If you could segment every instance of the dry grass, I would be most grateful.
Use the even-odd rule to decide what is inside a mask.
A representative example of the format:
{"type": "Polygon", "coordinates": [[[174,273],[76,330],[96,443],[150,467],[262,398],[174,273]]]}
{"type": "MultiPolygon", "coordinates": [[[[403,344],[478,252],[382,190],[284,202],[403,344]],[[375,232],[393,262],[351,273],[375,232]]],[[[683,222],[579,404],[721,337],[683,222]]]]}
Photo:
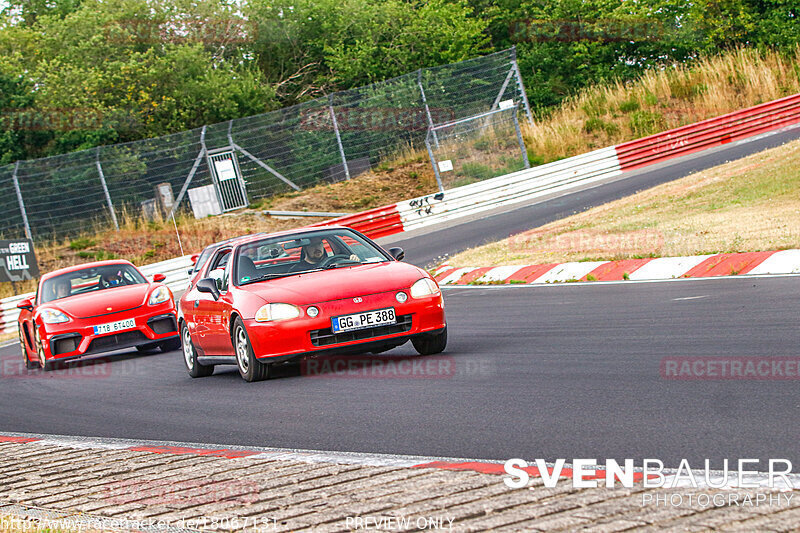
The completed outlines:
{"type": "Polygon", "coordinates": [[[592,260],[614,260],[643,257],[676,256],[731,252],[774,250],[800,247],[800,140],[701,172],[586,211],[505,240],[469,250],[455,256],[447,262],[454,266],[486,266],[592,260]]]}
{"type": "Polygon", "coordinates": [[[692,63],[658,71],[648,71],[639,80],[627,84],[619,83],[586,89],[533,126],[525,122],[523,133],[532,159],[547,162],[627,141],[720,115],[800,92],[800,44],[793,55],[789,57],[773,52],[760,52],[754,49],[738,49],[724,55],[711,57],[692,63]]]}

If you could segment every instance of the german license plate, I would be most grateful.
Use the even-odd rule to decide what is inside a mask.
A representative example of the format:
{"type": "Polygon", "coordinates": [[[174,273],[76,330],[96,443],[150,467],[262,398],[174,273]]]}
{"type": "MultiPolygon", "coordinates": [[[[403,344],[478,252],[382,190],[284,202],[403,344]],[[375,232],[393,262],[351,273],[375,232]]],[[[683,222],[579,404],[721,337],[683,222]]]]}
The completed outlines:
{"type": "Polygon", "coordinates": [[[119,321],[100,325],[94,326],[94,335],[112,333],[124,330],[132,329],[136,327],[135,319],[128,319],[119,321]]]}
{"type": "Polygon", "coordinates": [[[333,333],[337,333],[386,325],[395,324],[396,322],[395,310],[392,308],[387,308],[354,314],[341,316],[332,318],[332,329],[333,333]]]}

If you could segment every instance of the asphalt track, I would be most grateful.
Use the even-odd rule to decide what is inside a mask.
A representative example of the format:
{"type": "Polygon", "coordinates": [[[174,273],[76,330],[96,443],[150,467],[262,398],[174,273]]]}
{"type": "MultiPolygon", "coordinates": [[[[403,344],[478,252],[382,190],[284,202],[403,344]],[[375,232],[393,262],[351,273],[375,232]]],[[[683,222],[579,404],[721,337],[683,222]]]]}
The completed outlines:
{"type": "MultiPolygon", "coordinates": [[[[280,377],[252,385],[242,381],[234,367],[219,368],[211,378],[189,379],[179,352],[143,356],[129,352],[84,363],[76,371],[24,372],[17,344],[0,348],[0,431],[130,438],[328,450],[497,459],[522,458],[657,458],[675,468],[682,457],[701,466],[704,459],[760,458],[762,471],[768,458],[787,458],[800,465],[796,419],[800,402],[800,391],[795,380],[675,380],[663,378],[659,370],[664,357],[799,357],[800,276],[644,283],[452,288],[445,291],[450,335],[448,349],[441,357],[417,358],[409,344],[389,352],[395,369],[416,368],[416,376],[374,375],[375,361],[355,358],[354,376],[326,372],[325,361],[283,368],[280,377]]],[[[447,229],[381,241],[406,247],[408,261],[422,265],[441,255],[506,236],[701,169],[800,137],[797,129],[658,167],[614,182],[543,202],[467,220],[447,229]]]]}
{"type": "Polygon", "coordinates": [[[537,203],[505,206],[493,212],[480,214],[475,217],[455,220],[445,226],[435,226],[419,231],[392,236],[377,240],[384,247],[399,246],[405,249],[405,260],[419,266],[427,267],[459,252],[482,244],[507,238],[511,235],[531,229],[585,210],[688,175],[695,172],[709,168],[784,144],[800,137],[800,128],[796,127],[753,140],[742,141],[632,172],[623,174],[624,178],[537,203]]]}
{"type": "MultiPolygon", "coordinates": [[[[193,380],[185,373],[180,352],[142,356],[129,354],[82,368],[78,376],[63,372],[20,374],[17,345],[1,348],[0,427],[6,431],[130,438],[488,459],[527,458],[657,458],[675,468],[682,457],[699,466],[705,460],[760,458],[763,471],[768,458],[787,458],[800,465],[796,420],[800,399],[797,380],[666,380],[659,370],[664,357],[788,356],[799,360],[800,277],[784,277],[603,285],[473,287],[445,291],[451,340],[445,353],[428,359],[433,363],[414,376],[372,375],[373,361],[353,367],[358,375],[328,373],[320,360],[315,373],[309,364],[283,368],[280,377],[251,385],[242,380],[233,366],[218,370],[209,378],[193,380]]],[[[409,344],[391,351],[394,359],[422,363],[409,344]]]]}

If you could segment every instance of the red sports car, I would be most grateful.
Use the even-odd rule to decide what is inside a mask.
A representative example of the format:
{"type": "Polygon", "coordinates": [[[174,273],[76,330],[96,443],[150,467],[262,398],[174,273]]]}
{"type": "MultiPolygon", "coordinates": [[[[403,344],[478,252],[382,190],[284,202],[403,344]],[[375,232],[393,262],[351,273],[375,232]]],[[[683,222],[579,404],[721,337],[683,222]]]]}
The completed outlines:
{"type": "Polygon", "coordinates": [[[34,301],[25,299],[16,306],[21,309],[18,323],[23,355],[28,368],[39,366],[47,370],[53,363],[135,346],[141,352],[159,347],[164,351],[179,349],[180,345],[176,319],[176,310],[171,290],[161,283],[166,278],[158,273],[151,284],[134,265],[126,261],[115,260],[91,263],[57,270],[41,277],[34,301]]]}
{"type": "Polygon", "coordinates": [[[447,341],[447,331],[442,294],[437,284],[426,271],[401,261],[404,252],[396,247],[387,252],[359,232],[341,226],[288,231],[230,243],[219,247],[201,269],[202,274],[179,301],[180,326],[186,366],[192,377],[209,376],[217,364],[236,364],[242,377],[249,382],[267,378],[271,364],[311,354],[382,352],[411,341],[418,352],[424,355],[443,352],[447,341]]]}

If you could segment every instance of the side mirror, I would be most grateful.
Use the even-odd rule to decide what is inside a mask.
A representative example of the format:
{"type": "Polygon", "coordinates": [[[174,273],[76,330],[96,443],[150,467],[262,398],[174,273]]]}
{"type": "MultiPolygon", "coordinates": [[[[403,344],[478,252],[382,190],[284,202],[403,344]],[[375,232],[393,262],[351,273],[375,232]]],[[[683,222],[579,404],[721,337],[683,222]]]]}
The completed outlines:
{"type": "Polygon", "coordinates": [[[190,259],[193,264],[196,263],[198,258],[199,258],[199,254],[195,254],[191,255],[190,259]]]}
{"type": "Polygon", "coordinates": [[[404,251],[402,248],[398,247],[394,247],[389,249],[389,253],[398,261],[400,261],[404,259],[404,251]]]}
{"type": "Polygon", "coordinates": [[[196,287],[199,292],[208,293],[212,295],[216,301],[219,299],[220,293],[217,287],[216,279],[210,278],[205,278],[198,281],[196,287]]]}
{"type": "Polygon", "coordinates": [[[31,300],[29,299],[24,299],[19,302],[16,307],[19,309],[24,310],[33,311],[34,307],[31,300]]]}
{"type": "Polygon", "coordinates": [[[156,282],[163,282],[166,278],[167,277],[163,274],[159,273],[153,275],[153,281],[156,282]]]}

